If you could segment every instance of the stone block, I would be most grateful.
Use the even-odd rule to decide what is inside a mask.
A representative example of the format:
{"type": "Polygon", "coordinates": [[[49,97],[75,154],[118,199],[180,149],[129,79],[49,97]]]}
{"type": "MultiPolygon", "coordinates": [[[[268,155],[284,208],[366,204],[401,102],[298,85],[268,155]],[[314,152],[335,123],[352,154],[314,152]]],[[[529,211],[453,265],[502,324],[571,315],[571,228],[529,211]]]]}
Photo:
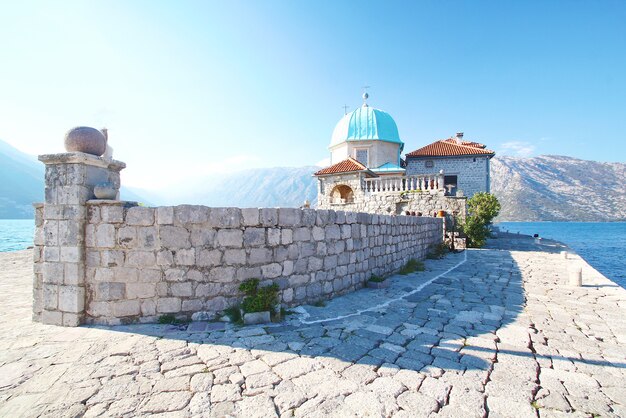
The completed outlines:
{"type": "Polygon", "coordinates": [[[185,270],[179,269],[167,269],[165,272],[165,280],[168,282],[180,282],[185,280],[185,270]]]}
{"type": "Polygon", "coordinates": [[[313,240],[318,241],[323,241],[325,238],[325,229],[321,227],[317,226],[313,226],[312,231],[312,236],[313,240]]]}
{"type": "Polygon", "coordinates": [[[174,252],[174,258],[175,264],[185,266],[190,266],[195,265],[196,261],[195,252],[195,248],[191,248],[187,249],[180,249],[174,252]]]}
{"type": "Polygon", "coordinates": [[[270,316],[270,311],[265,311],[261,312],[248,313],[244,314],[243,319],[245,325],[251,325],[268,323],[271,321],[270,316]]]}
{"type": "Polygon", "coordinates": [[[260,225],[267,227],[275,227],[278,223],[278,209],[272,208],[261,208],[260,211],[260,225]]]}
{"type": "Polygon", "coordinates": [[[267,231],[267,245],[272,247],[280,244],[281,235],[281,231],[280,228],[268,228],[267,231]]]}
{"type": "Polygon", "coordinates": [[[226,247],[237,248],[241,248],[243,243],[243,233],[241,230],[233,229],[220,229],[217,234],[217,241],[220,246],[226,247]]]}
{"type": "Polygon", "coordinates": [[[341,225],[341,238],[344,239],[351,238],[352,232],[352,230],[351,225],[347,224],[343,224],[345,225],[341,225]]]}
{"type": "Polygon", "coordinates": [[[294,295],[294,292],[292,288],[286,288],[282,293],[282,301],[286,303],[290,303],[293,299],[294,295]]]}
{"type": "Polygon", "coordinates": [[[76,220],[63,220],[58,222],[59,232],[58,230],[59,246],[76,246],[84,244],[83,227],[83,223],[76,220]]]}
{"type": "Polygon", "coordinates": [[[173,264],[174,260],[172,251],[168,250],[162,250],[157,253],[156,258],[157,265],[162,266],[170,266],[173,264]]]}
{"type": "Polygon", "coordinates": [[[294,270],[294,264],[292,260],[285,260],[283,263],[283,271],[282,275],[284,276],[288,276],[292,274],[294,270]]]}
{"type": "Polygon", "coordinates": [[[63,322],[63,326],[68,327],[75,327],[80,326],[83,321],[84,314],[80,313],[81,314],[73,313],[63,312],[62,320],[63,322]]]}
{"type": "Polygon", "coordinates": [[[292,208],[278,208],[278,224],[283,227],[297,226],[300,224],[300,219],[301,213],[300,209],[292,208]]]}
{"type": "Polygon", "coordinates": [[[224,251],[224,263],[228,265],[242,265],[246,263],[246,251],[243,249],[228,249],[224,251]]]}
{"type": "Polygon", "coordinates": [[[154,253],[149,251],[129,251],[126,255],[126,260],[125,265],[131,267],[152,267],[156,266],[156,257],[154,253]]]}
{"type": "Polygon", "coordinates": [[[216,231],[213,229],[198,225],[191,225],[191,242],[192,246],[196,247],[209,246],[214,246],[215,242],[216,231]]]}
{"type": "Polygon", "coordinates": [[[127,283],[132,282],[138,282],[138,272],[144,268],[122,267],[116,267],[108,269],[113,271],[114,276],[112,281],[127,283]]]}
{"type": "Polygon", "coordinates": [[[311,227],[311,226],[315,225],[317,217],[316,211],[313,209],[302,209],[301,212],[301,220],[300,225],[311,227]]]}
{"type": "Polygon", "coordinates": [[[218,296],[206,301],[206,309],[210,311],[217,312],[218,312],[222,311],[228,307],[227,301],[224,297],[220,296],[218,296]]]}
{"type": "Polygon", "coordinates": [[[282,229],[281,234],[281,244],[284,245],[288,245],[292,243],[293,243],[293,230],[289,229],[282,229]]]}
{"type": "Polygon", "coordinates": [[[177,313],[181,311],[181,305],[182,307],[181,298],[170,297],[168,298],[161,298],[157,300],[157,313],[177,313]]]}
{"type": "Polygon", "coordinates": [[[192,296],[193,294],[192,284],[189,282],[183,282],[181,283],[174,283],[170,285],[170,291],[172,295],[172,296],[187,297],[192,296]]]}
{"type": "Polygon", "coordinates": [[[41,314],[41,322],[45,324],[62,326],[63,324],[62,317],[63,313],[59,311],[53,311],[44,309],[41,314]]]}
{"type": "Polygon", "coordinates": [[[93,270],[88,269],[87,274],[87,280],[97,282],[106,282],[115,281],[115,276],[113,268],[103,267],[99,267],[93,270]]]}
{"type": "Polygon", "coordinates": [[[252,265],[257,264],[264,264],[272,262],[272,253],[271,249],[267,248],[254,248],[250,250],[248,258],[248,263],[252,265]]]}
{"type": "Polygon", "coordinates": [[[126,286],[124,283],[114,282],[107,282],[103,283],[98,283],[96,286],[96,290],[95,301],[107,301],[120,300],[125,298],[125,292],[126,286]]]}
{"type": "Polygon", "coordinates": [[[124,211],[123,207],[118,205],[104,205],[100,208],[100,212],[101,218],[103,223],[123,223],[124,219],[123,215],[124,211]]]}
{"type": "Polygon", "coordinates": [[[51,262],[60,262],[60,247],[52,246],[47,246],[43,248],[43,255],[44,261],[51,262]]]}
{"type": "Polygon", "coordinates": [[[238,208],[211,208],[209,218],[209,226],[217,228],[237,228],[241,227],[242,219],[241,210],[238,208]]]}
{"type": "Polygon", "coordinates": [[[95,243],[96,247],[105,248],[114,248],[116,245],[115,233],[115,229],[114,225],[110,224],[101,224],[96,226],[95,235],[95,243]]]}
{"type": "Polygon", "coordinates": [[[243,208],[241,210],[243,225],[246,226],[255,226],[259,224],[259,209],[257,208],[243,208]]]}
{"type": "Polygon", "coordinates": [[[130,226],[121,226],[117,231],[117,244],[123,248],[133,248],[136,246],[137,236],[137,231],[136,227],[130,226]]]}
{"type": "Polygon", "coordinates": [[[128,209],[126,213],[126,224],[133,226],[149,226],[154,224],[155,213],[155,209],[147,207],[136,206],[128,209]]]}
{"type": "Polygon", "coordinates": [[[187,229],[180,227],[174,226],[164,225],[159,227],[159,235],[160,245],[165,248],[169,249],[188,248],[190,247],[190,235],[187,229]]]}
{"type": "Polygon", "coordinates": [[[322,293],[322,287],[320,283],[312,283],[307,286],[306,287],[306,294],[308,298],[313,299],[319,298],[322,293]]]}
{"type": "Polygon", "coordinates": [[[308,260],[308,270],[312,272],[322,269],[324,265],[324,261],[322,258],[314,257],[310,257],[308,260]]]}
{"type": "Polygon", "coordinates": [[[246,228],[244,232],[243,239],[244,244],[246,247],[261,246],[265,245],[266,241],[265,232],[265,228],[246,228]]]}
{"type": "Polygon", "coordinates": [[[309,241],[311,238],[311,232],[309,228],[307,227],[299,227],[301,228],[296,228],[293,233],[293,240],[296,241],[309,241]]]}
{"type": "Polygon", "coordinates": [[[85,301],[85,288],[76,286],[59,286],[59,310],[65,312],[80,313],[84,311],[85,301]]]}
{"type": "Polygon", "coordinates": [[[259,267],[241,267],[237,269],[235,279],[239,282],[252,278],[259,278],[261,275],[261,268],[259,267]]]}
{"type": "Polygon", "coordinates": [[[44,284],[42,291],[42,297],[43,309],[52,310],[56,310],[58,307],[58,285],[44,284]]]}
{"type": "Polygon", "coordinates": [[[328,270],[337,267],[337,263],[338,259],[336,255],[329,255],[331,256],[326,256],[324,259],[324,269],[328,270]]]}
{"type": "Polygon", "coordinates": [[[64,277],[64,263],[48,262],[44,262],[42,271],[43,275],[43,282],[51,284],[59,284],[63,283],[64,277]]]}
{"type": "Polygon", "coordinates": [[[177,222],[183,225],[192,224],[201,224],[206,223],[209,219],[209,208],[205,206],[191,205],[179,205],[174,208],[175,218],[177,222]]]}
{"type": "Polygon", "coordinates": [[[204,274],[200,271],[191,269],[192,270],[187,271],[186,276],[185,274],[186,279],[195,282],[204,282],[205,280],[204,274]]]}
{"type": "Polygon", "coordinates": [[[77,263],[82,261],[82,257],[80,248],[75,246],[71,247],[60,247],[60,261],[70,263],[77,263]]]}
{"type": "Polygon", "coordinates": [[[157,248],[157,231],[156,227],[137,227],[137,249],[144,250],[153,250],[157,248]]]}
{"type": "Polygon", "coordinates": [[[202,310],[203,308],[203,301],[199,299],[192,299],[188,300],[183,300],[182,303],[182,311],[185,312],[197,312],[202,310]]]}
{"type": "Polygon", "coordinates": [[[265,265],[261,267],[263,279],[272,279],[278,277],[282,274],[282,267],[280,264],[276,263],[270,263],[272,264],[265,265]]]}
{"type": "Polygon", "coordinates": [[[215,266],[221,264],[222,252],[219,250],[201,250],[197,253],[196,260],[196,264],[199,266],[206,267],[215,266]]]}
{"type": "Polygon", "coordinates": [[[156,302],[153,300],[144,300],[142,301],[141,302],[141,315],[145,317],[146,316],[151,316],[156,315],[156,302]]]}
{"type": "Polygon", "coordinates": [[[114,316],[119,317],[136,316],[140,314],[141,310],[141,306],[140,301],[136,300],[126,300],[122,301],[112,302],[113,312],[114,316]]]}
{"type": "Polygon", "coordinates": [[[214,283],[204,283],[196,285],[195,294],[196,297],[205,297],[218,295],[222,287],[221,285],[214,283]]]}
{"type": "Polygon", "coordinates": [[[327,241],[329,240],[333,240],[340,239],[341,235],[341,233],[340,229],[338,225],[329,225],[325,227],[325,237],[327,241]]]}
{"type": "Polygon", "coordinates": [[[159,225],[172,225],[174,222],[174,207],[158,207],[156,210],[156,223],[159,225]]]}
{"type": "Polygon", "coordinates": [[[315,255],[316,255],[316,244],[313,242],[302,242],[300,245],[300,252],[301,257],[309,257],[315,255]]]}
{"type": "Polygon", "coordinates": [[[87,314],[92,317],[108,317],[113,316],[113,308],[112,303],[108,302],[103,302],[91,301],[87,308],[87,314]]]}
{"type": "Polygon", "coordinates": [[[226,283],[233,282],[235,275],[235,267],[216,267],[211,269],[208,275],[208,280],[211,282],[226,283]]]}
{"type": "Polygon", "coordinates": [[[125,285],[126,289],[126,295],[128,299],[141,299],[150,298],[156,296],[156,285],[153,283],[129,283],[125,285]]]}

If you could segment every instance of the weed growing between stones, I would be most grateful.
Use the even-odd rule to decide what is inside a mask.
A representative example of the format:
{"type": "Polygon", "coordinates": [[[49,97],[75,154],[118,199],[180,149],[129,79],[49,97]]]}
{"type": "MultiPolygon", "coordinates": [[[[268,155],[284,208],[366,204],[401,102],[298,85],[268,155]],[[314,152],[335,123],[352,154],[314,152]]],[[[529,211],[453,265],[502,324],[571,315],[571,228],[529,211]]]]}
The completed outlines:
{"type": "Polygon", "coordinates": [[[269,311],[271,313],[276,313],[275,310],[278,300],[279,285],[275,283],[269,286],[259,287],[259,279],[248,279],[239,286],[239,290],[245,293],[246,297],[245,296],[240,308],[246,313],[269,311]]]}
{"type": "Polygon", "coordinates": [[[406,275],[407,275],[416,271],[424,271],[425,268],[423,263],[412,258],[408,261],[406,265],[400,269],[399,274],[406,275]]]}
{"type": "Polygon", "coordinates": [[[369,279],[369,281],[377,283],[383,282],[386,279],[384,278],[376,275],[372,275],[369,279]]]}
{"type": "Polygon", "coordinates": [[[429,259],[440,259],[442,258],[450,251],[447,245],[443,243],[437,245],[432,247],[431,251],[427,254],[426,258],[429,259]]]}
{"type": "Polygon", "coordinates": [[[318,307],[324,307],[326,306],[326,302],[325,301],[320,299],[312,304],[313,306],[318,307]]]}
{"type": "Polygon", "coordinates": [[[231,323],[239,325],[243,325],[243,319],[241,314],[241,310],[239,306],[235,305],[225,309],[224,314],[230,319],[231,323]]]}
{"type": "Polygon", "coordinates": [[[159,315],[158,322],[160,324],[167,324],[176,325],[185,324],[189,322],[188,320],[181,320],[176,318],[175,315],[171,314],[165,314],[160,316],[159,315]]]}

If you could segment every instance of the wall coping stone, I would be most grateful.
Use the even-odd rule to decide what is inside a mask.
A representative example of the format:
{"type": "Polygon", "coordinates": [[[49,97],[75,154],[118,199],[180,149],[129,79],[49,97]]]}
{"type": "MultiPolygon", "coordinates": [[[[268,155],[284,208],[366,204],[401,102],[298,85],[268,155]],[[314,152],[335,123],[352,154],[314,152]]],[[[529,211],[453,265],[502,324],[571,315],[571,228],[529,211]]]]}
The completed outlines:
{"type": "Polygon", "coordinates": [[[38,156],[39,161],[47,165],[62,164],[82,164],[105,168],[115,171],[120,171],[126,167],[126,163],[116,160],[110,160],[93,155],[79,152],[73,152],[69,153],[47,154],[38,156]]]}

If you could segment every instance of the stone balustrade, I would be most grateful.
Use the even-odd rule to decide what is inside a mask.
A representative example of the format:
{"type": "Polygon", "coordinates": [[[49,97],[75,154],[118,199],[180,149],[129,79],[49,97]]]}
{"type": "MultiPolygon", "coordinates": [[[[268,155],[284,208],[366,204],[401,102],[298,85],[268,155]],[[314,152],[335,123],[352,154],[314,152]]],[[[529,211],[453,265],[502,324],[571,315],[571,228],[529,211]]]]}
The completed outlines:
{"type": "Polygon", "coordinates": [[[443,173],[435,175],[424,175],[384,177],[364,179],[363,181],[362,188],[365,194],[387,193],[392,192],[430,191],[435,192],[445,191],[443,173]]]}

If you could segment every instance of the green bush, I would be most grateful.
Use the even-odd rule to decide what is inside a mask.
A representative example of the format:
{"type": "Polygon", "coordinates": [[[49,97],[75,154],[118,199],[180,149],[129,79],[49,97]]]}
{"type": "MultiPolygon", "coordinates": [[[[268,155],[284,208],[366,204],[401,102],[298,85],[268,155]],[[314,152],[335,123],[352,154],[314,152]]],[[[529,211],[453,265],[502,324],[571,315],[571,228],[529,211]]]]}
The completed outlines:
{"type": "Polygon", "coordinates": [[[500,204],[496,197],[491,193],[481,192],[476,194],[468,200],[468,212],[466,218],[461,224],[461,229],[466,236],[469,247],[482,247],[485,243],[490,234],[489,226],[494,218],[497,216],[501,208],[500,204]]]}
{"type": "Polygon", "coordinates": [[[274,314],[275,307],[278,301],[278,296],[279,286],[275,283],[271,285],[259,288],[259,279],[250,279],[239,285],[239,290],[245,293],[246,297],[244,297],[241,307],[245,313],[269,311],[274,314]]]}

